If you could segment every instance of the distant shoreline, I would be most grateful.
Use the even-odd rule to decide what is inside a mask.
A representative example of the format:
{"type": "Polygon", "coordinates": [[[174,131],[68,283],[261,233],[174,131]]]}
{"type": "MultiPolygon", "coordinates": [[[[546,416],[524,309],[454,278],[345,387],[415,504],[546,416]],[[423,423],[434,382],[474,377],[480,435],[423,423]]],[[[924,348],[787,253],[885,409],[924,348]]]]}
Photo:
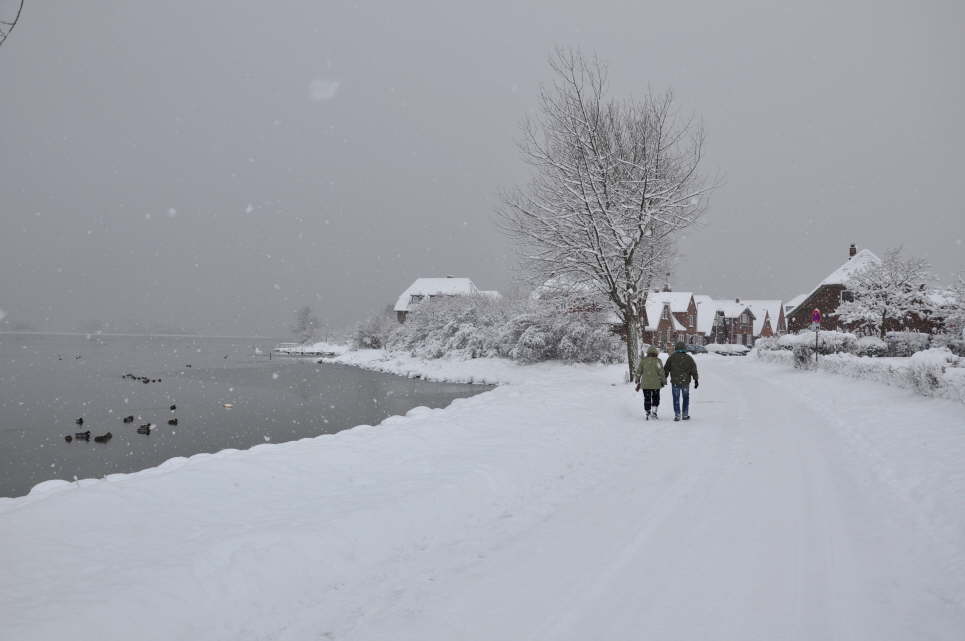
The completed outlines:
{"type": "Polygon", "coordinates": [[[258,336],[207,335],[199,334],[142,333],[96,332],[68,332],[32,331],[0,330],[0,335],[27,335],[50,336],[68,336],[91,337],[99,336],[108,337],[133,337],[156,338],[193,338],[216,339],[255,340],[283,340],[276,337],[258,336]]]}

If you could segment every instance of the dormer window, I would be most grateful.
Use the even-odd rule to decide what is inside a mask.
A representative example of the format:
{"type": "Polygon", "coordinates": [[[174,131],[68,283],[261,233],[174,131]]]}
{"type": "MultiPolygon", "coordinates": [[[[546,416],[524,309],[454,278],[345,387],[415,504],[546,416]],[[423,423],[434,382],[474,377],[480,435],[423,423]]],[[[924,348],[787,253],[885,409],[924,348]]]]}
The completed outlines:
{"type": "Polygon", "coordinates": [[[845,302],[854,302],[854,293],[848,290],[844,290],[841,294],[841,300],[845,302]]]}

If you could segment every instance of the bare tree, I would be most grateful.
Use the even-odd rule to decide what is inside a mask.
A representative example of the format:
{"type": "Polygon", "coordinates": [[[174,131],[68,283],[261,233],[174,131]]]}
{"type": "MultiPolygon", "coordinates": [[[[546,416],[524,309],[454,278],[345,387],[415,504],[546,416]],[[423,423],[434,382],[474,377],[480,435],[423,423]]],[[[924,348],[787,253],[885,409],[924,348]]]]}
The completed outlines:
{"type": "Polygon", "coordinates": [[[5,12],[0,12],[0,45],[2,45],[17,23],[21,14],[23,6],[23,0],[15,0],[11,3],[9,3],[5,12]]]}
{"type": "Polygon", "coordinates": [[[520,151],[535,173],[530,183],[505,195],[498,213],[502,229],[518,243],[523,258],[536,278],[544,280],[555,278],[593,292],[612,305],[626,329],[628,364],[632,374],[636,364],[640,333],[640,311],[656,278],[667,270],[678,232],[693,224],[705,210],[710,186],[698,172],[704,143],[703,128],[692,118],[680,118],[671,91],[659,96],[650,92],[640,101],[617,101],[607,97],[607,69],[598,59],[587,60],[577,51],[558,49],[549,61],[556,78],[551,87],[542,88],[536,116],[524,122],[520,151]]]}
{"type": "Polygon", "coordinates": [[[853,299],[841,304],[835,312],[842,323],[874,332],[883,339],[889,329],[902,329],[915,320],[926,320],[932,311],[927,295],[928,282],[931,277],[928,262],[924,259],[912,257],[903,260],[900,248],[889,249],[882,261],[868,266],[852,275],[847,285],[853,299]]]}

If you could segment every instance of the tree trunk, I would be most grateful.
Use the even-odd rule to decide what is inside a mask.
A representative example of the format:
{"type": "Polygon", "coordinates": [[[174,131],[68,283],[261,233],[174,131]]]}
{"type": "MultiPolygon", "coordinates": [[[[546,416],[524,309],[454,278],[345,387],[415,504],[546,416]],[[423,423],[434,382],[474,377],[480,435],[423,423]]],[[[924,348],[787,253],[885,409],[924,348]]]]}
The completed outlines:
{"type": "Polygon", "coordinates": [[[632,381],[636,371],[638,354],[639,354],[639,319],[636,314],[628,313],[626,319],[626,330],[627,334],[626,338],[628,361],[630,380],[632,381]]]}

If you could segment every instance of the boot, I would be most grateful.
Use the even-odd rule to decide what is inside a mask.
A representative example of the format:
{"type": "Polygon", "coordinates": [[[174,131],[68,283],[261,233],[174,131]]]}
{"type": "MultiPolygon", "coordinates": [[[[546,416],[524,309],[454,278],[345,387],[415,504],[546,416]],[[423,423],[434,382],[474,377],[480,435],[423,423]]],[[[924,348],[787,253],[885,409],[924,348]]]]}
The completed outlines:
{"type": "Polygon", "coordinates": [[[680,421],[681,419],[680,415],[675,415],[674,420],[676,422],[680,421]]]}
{"type": "Polygon", "coordinates": [[[657,415],[657,410],[658,409],[654,408],[651,413],[651,417],[655,420],[657,420],[658,416],[657,415]]]}
{"type": "Polygon", "coordinates": [[[690,418],[689,414],[684,414],[682,418],[684,421],[690,420],[690,418]]]}

